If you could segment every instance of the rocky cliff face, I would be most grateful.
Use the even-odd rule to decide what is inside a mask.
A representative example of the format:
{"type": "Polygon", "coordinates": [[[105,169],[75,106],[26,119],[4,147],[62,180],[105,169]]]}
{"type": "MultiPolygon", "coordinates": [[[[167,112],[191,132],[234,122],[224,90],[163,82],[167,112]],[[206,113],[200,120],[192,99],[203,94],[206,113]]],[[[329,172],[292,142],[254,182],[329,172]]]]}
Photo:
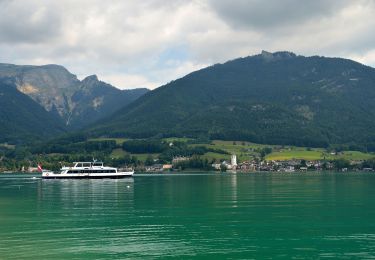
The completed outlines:
{"type": "Polygon", "coordinates": [[[131,95],[110,85],[100,81],[96,76],[90,76],[82,81],[78,80],[76,76],[63,67],[58,65],[30,66],[22,66],[10,64],[0,64],[0,78],[6,78],[11,79],[16,85],[18,90],[27,95],[42,106],[47,111],[56,116],[60,117],[64,124],[75,129],[86,125],[111,113],[134,100],[145,93],[146,89],[135,90],[131,95]]]}
{"type": "Polygon", "coordinates": [[[56,110],[62,118],[66,118],[74,105],[71,101],[71,97],[78,88],[79,84],[79,81],[76,76],[72,74],[63,67],[56,65],[34,66],[20,66],[9,64],[0,64],[0,77],[2,78],[6,77],[13,78],[18,90],[27,95],[41,105],[48,111],[56,110]]]}
{"type": "Polygon", "coordinates": [[[136,99],[147,92],[149,90],[142,88],[143,89],[125,90],[120,90],[107,83],[98,80],[96,74],[88,77],[81,81],[76,92],[71,96],[71,102],[73,106],[70,115],[67,119],[67,123],[75,127],[79,127],[87,125],[101,118],[103,118],[111,114],[120,108],[129,104],[136,99]]]}

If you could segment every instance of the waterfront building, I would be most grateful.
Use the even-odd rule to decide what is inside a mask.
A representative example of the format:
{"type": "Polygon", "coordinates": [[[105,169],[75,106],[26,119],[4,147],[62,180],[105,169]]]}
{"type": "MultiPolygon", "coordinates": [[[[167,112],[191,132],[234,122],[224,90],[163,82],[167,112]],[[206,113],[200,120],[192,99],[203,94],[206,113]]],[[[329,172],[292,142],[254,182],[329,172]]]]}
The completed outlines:
{"type": "Polygon", "coordinates": [[[231,165],[233,169],[234,167],[234,170],[237,166],[237,158],[235,154],[234,153],[231,157],[231,165]]]}

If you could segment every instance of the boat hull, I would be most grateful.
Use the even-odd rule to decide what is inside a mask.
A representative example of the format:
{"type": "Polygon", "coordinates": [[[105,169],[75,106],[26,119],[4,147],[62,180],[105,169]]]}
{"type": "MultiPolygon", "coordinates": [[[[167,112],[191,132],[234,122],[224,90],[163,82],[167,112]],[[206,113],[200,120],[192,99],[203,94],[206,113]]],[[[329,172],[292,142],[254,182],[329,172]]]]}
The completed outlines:
{"type": "Polygon", "coordinates": [[[113,179],[128,178],[133,176],[134,172],[127,172],[112,174],[105,173],[101,174],[100,173],[96,174],[58,174],[47,172],[49,173],[42,173],[42,178],[45,179],[107,179],[105,178],[113,179]]]}

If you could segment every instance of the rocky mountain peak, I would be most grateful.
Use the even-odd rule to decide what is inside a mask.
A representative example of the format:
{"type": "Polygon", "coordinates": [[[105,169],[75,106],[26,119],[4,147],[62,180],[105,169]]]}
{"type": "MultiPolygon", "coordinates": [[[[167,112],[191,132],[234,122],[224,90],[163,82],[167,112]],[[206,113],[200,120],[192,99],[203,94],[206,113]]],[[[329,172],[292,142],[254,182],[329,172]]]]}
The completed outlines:
{"type": "Polygon", "coordinates": [[[93,75],[88,76],[85,78],[84,78],[82,82],[84,83],[88,83],[100,81],[99,80],[97,76],[98,75],[93,74],[93,75]]]}
{"type": "Polygon", "coordinates": [[[288,59],[297,57],[297,55],[292,52],[284,51],[274,52],[274,53],[263,50],[262,51],[260,55],[265,61],[275,61],[283,59],[288,59]]]}
{"type": "Polygon", "coordinates": [[[142,90],[130,92],[124,92],[107,83],[100,81],[96,75],[92,75],[87,77],[81,81],[77,79],[76,75],[72,74],[64,67],[60,65],[51,64],[41,66],[4,64],[0,63],[0,79],[7,79],[12,81],[18,90],[31,98],[48,112],[61,120],[72,128],[77,128],[81,127],[86,123],[90,123],[111,113],[136,99],[146,92],[142,90]]]}

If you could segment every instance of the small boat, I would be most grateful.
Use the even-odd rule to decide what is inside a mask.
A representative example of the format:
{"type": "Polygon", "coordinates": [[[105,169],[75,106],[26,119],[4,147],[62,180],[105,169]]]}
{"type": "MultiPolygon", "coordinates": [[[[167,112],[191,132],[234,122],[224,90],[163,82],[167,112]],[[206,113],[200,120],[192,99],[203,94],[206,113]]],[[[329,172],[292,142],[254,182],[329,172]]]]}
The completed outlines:
{"type": "Polygon", "coordinates": [[[77,179],[87,178],[91,179],[108,178],[119,178],[132,177],[135,171],[131,169],[124,169],[124,170],[111,167],[104,166],[102,162],[98,162],[94,160],[93,162],[74,162],[74,167],[62,167],[58,173],[51,171],[42,169],[40,165],[38,165],[38,169],[42,172],[42,179],[77,179]]]}

